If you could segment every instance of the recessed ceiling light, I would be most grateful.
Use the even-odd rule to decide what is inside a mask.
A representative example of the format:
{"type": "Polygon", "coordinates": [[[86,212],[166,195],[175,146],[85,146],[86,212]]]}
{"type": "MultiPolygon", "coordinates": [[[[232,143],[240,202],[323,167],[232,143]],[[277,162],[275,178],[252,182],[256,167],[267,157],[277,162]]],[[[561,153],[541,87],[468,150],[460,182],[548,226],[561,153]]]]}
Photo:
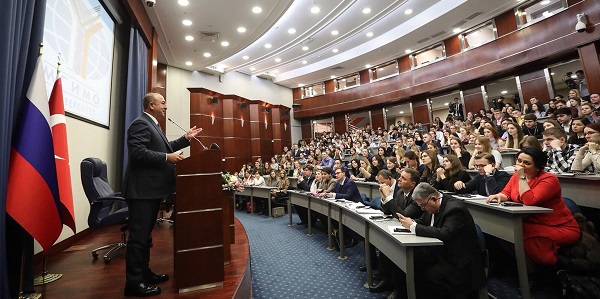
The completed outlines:
{"type": "Polygon", "coordinates": [[[239,33],[243,33],[246,32],[246,28],[244,27],[241,27],[237,28],[237,30],[239,33]]]}
{"type": "Polygon", "coordinates": [[[505,90],[501,91],[501,94],[507,94],[507,92],[508,91],[505,90]]]}
{"type": "Polygon", "coordinates": [[[185,35],[185,40],[189,41],[193,41],[194,39],[194,37],[190,35],[186,36],[185,35]]]}
{"type": "Polygon", "coordinates": [[[449,106],[449,103],[444,103],[444,106],[449,106]]]}
{"type": "Polygon", "coordinates": [[[290,28],[289,30],[288,28],[288,33],[291,34],[292,34],[296,33],[296,29],[294,28],[290,28]]]}
{"type": "Polygon", "coordinates": [[[551,72],[552,77],[554,75],[556,74],[553,72],[551,72]]]}
{"type": "Polygon", "coordinates": [[[229,46],[229,42],[225,41],[224,41],[220,43],[222,44],[221,45],[225,47],[229,46]]]}
{"type": "Polygon", "coordinates": [[[410,54],[408,53],[412,53],[412,50],[408,49],[404,51],[406,52],[404,53],[410,54]]]}
{"type": "Polygon", "coordinates": [[[373,36],[373,32],[369,32],[365,35],[368,37],[372,37],[373,36]]]}
{"type": "Polygon", "coordinates": [[[405,112],[403,111],[399,111],[399,114],[403,114],[405,112]]]}
{"type": "Polygon", "coordinates": [[[207,58],[212,56],[211,55],[211,54],[207,52],[203,53],[203,56],[207,58]]]}
{"type": "Polygon", "coordinates": [[[338,30],[335,30],[331,31],[331,34],[334,35],[334,36],[339,34],[339,31],[338,30]]]}
{"type": "Polygon", "coordinates": [[[411,9],[407,9],[406,11],[405,9],[405,14],[409,15],[410,14],[414,11],[411,9]]]}
{"type": "Polygon", "coordinates": [[[550,3],[550,1],[546,0],[542,1],[539,3],[542,5],[546,5],[550,3]]]}
{"type": "Polygon", "coordinates": [[[329,79],[334,79],[337,77],[333,75],[329,77],[331,78],[329,79]]]}
{"type": "Polygon", "coordinates": [[[367,7],[368,8],[365,8],[362,10],[363,14],[369,14],[371,11],[371,9],[367,7]]]}
{"type": "Polygon", "coordinates": [[[311,9],[311,13],[316,14],[320,12],[320,8],[317,6],[313,6],[311,9]]]}
{"type": "Polygon", "coordinates": [[[302,87],[305,85],[301,83],[300,84],[299,82],[298,87],[302,87]]]}
{"type": "Polygon", "coordinates": [[[249,56],[247,55],[243,56],[242,58],[245,60],[249,59],[249,56]]]}
{"type": "Polygon", "coordinates": [[[278,73],[280,71],[276,70],[273,70],[273,73],[278,73]]]}
{"type": "Polygon", "coordinates": [[[461,28],[454,28],[453,31],[454,33],[458,33],[462,31],[461,28]]]}
{"type": "Polygon", "coordinates": [[[251,71],[255,71],[257,69],[255,67],[251,67],[250,69],[251,71]]]}
{"type": "Polygon", "coordinates": [[[306,51],[310,48],[307,46],[303,46],[302,49],[304,51],[306,51]]]}
{"type": "Polygon", "coordinates": [[[257,14],[262,12],[262,8],[257,6],[255,7],[253,7],[252,10],[253,13],[257,14]]]}
{"type": "Polygon", "coordinates": [[[263,46],[268,49],[269,49],[273,46],[272,45],[268,43],[263,46]]]}
{"type": "Polygon", "coordinates": [[[275,61],[276,62],[278,63],[281,62],[281,58],[276,58],[275,61]]]}
{"type": "Polygon", "coordinates": [[[332,50],[333,53],[337,53],[339,51],[337,48],[335,49],[332,50]]]}
{"type": "Polygon", "coordinates": [[[188,61],[184,63],[188,66],[191,66],[193,63],[190,61],[188,61]]]}
{"type": "Polygon", "coordinates": [[[304,60],[300,63],[305,64],[307,64],[307,62],[308,61],[304,60]]]}
{"type": "Polygon", "coordinates": [[[178,0],[178,4],[182,6],[187,6],[189,5],[189,1],[187,0],[178,0]]]}
{"type": "Polygon", "coordinates": [[[366,68],[370,68],[372,66],[370,64],[366,64],[365,66],[366,68]]]}
{"type": "Polygon", "coordinates": [[[190,20],[186,20],[188,19],[184,20],[183,19],[182,24],[186,26],[190,26],[192,25],[192,21],[190,20]]]}

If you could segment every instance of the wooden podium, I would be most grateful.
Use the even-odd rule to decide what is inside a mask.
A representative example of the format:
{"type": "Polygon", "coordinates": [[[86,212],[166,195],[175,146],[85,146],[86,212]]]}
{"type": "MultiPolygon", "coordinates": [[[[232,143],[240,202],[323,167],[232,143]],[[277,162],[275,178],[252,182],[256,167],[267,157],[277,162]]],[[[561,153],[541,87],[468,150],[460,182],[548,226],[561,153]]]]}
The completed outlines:
{"type": "Polygon", "coordinates": [[[177,163],[176,194],[176,221],[174,237],[174,271],[176,283],[176,287],[180,293],[222,286],[224,279],[224,246],[229,247],[229,242],[224,244],[223,224],[225,217],[223,210],[224,193],[221,186],[222,157],[220,148],[215,150],[204,150],[177,163]]]}

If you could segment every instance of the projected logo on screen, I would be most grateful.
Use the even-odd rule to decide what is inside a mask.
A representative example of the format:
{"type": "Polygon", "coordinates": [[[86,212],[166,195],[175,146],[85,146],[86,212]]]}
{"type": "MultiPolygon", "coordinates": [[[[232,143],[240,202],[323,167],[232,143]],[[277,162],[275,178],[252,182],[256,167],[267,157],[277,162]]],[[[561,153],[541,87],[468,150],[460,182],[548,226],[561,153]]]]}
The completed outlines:
{"type": "Polygon", "coordinates": [[[47,4],[44,34],[44,50],[43,57],[45,62],[46,82],[50,87],[56,78],[57,56],[61,53],[61,75],[63,82],[65,109],[69,112],[94,122],[104,125],[109,126],[111,80],[114,37],[114,23],[97,0],[48,0],[47,4]]]}

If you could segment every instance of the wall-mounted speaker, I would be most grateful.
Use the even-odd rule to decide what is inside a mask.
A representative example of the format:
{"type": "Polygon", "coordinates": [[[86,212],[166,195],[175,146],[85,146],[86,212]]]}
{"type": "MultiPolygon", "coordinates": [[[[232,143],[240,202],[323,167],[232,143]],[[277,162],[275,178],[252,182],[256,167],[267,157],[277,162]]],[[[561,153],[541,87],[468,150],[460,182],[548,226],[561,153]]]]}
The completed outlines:
{"type": "Polygon", "coordinates": [[[242,109],[245,109],[247,105],[247,103],[246,102],[242,102],[240,106],[241,106],[242,109]]]}
{"type": "Polygon", "coordinates": [[[270,107],[266,107],[265,110],[265,112],[269,113],[271,110],[271,108],[270,107]]]}
{"type": "Polygon", "coordinates": [[[214,104],[217,104],[219,100],[218,97],[212,97],[211,101],[213,105],[214,104]]]}

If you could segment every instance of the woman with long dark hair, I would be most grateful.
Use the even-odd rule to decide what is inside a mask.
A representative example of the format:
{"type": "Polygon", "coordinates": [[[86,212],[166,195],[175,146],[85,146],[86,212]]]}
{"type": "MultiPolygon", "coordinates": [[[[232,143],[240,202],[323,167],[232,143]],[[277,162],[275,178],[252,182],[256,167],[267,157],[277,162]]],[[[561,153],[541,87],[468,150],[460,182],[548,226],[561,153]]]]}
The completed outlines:
{"type": "Polygon", "coordinates": [[[454,185],[457,181],[461,181],[465,183],[471,180],[470,176],[465,170],[458,157],[451,154],[449,154],[444,156],[442,167],[438,168],[437,173],[439,181],[435,188],[443,190],[452,191],[452,192],[456,191],[454,185]]]}

